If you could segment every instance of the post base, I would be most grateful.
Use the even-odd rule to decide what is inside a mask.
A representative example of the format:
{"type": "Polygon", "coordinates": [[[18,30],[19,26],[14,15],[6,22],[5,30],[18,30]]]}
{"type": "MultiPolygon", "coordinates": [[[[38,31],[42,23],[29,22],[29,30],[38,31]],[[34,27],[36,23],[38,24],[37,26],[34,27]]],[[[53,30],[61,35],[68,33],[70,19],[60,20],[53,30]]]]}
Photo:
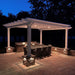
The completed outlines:
{"type": "Polygon", "coordinates": [[[63,52],[65,53],[63,54],[70,55],[70,49],[68,48],[66,50],[65,48],[63,52]]]}
{"type": "Polygon", "coordinates": [[[35,56],[33,55],[32,54],[29,58],[26,54],[23,59],[23,64],[27,66],[27,67],[33,65],[35,65],[35,56]]]}
{"type": "Polygon", "coordinates": [[[10,53],[13,52],[14,48],[15,47],[6,47],[6,53],[10,53]]]}

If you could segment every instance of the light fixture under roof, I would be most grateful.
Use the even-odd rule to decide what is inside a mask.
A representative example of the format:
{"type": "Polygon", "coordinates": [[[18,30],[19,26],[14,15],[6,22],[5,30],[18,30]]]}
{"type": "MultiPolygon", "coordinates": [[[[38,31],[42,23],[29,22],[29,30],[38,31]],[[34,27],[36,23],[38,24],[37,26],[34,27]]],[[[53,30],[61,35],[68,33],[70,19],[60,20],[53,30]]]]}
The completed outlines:
{"type": "Polygon", "coordinates": [[[36,27],[38,25],[33,25],[36,27]]]}
{"type": "Polygon", "coordinates": [[[47,27],[50,28],[52,27],[47,27]]]}

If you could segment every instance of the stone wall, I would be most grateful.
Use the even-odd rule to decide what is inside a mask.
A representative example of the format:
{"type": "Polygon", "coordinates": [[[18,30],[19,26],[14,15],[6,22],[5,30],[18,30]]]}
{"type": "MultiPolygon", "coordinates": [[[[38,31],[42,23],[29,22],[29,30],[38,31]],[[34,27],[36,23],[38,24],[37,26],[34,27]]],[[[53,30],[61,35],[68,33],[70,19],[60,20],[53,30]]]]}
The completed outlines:
{"type": "Polygon", "coordinates": [[[52,46],[51,49],[51,51],[55,51],[60,53],[68,55],[75,56],[75,50],[67,49],[58,47],[52,46]]]}

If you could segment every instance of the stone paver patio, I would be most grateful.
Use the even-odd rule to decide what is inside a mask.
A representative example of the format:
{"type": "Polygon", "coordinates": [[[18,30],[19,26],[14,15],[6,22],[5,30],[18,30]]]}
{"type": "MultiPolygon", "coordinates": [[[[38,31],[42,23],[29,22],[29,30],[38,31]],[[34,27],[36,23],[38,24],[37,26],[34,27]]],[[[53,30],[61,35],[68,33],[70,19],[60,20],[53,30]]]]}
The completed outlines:
{"type": "Polygon", "coordinates": [[[56,52],[52,52],[51,56],[49,57],[47,57],[43,59],[39,59],[37,60],[36,58],[36,63],[39,64],[39,65],[32,68],[27,69],[19,65],[21,63],[22,65],[22,57],[24,53],[22,52],[20,53],[9,53],[11,54],[7,53],[5,54],[0,54],[0,75],[39,75],[37,74],[42,75],[75,75],[75,56],[69,56],[61,54],[56,52]]]}

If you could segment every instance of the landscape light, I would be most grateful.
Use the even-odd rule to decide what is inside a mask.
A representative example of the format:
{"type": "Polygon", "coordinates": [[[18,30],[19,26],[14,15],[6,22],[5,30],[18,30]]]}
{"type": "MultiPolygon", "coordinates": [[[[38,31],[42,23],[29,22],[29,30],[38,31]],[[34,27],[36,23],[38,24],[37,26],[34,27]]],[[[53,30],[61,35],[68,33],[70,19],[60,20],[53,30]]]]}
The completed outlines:
{"type": "Polygon", "coordinates": [[[54,49],[57,50],[57,48],[54,49]]]}
{"type": "Polygon", "coordinates": [[[23,61],[26,61],[26,58],[24,58],[23,61]]]}
{"type": "Polygon", "coordinates": [[[33,61],[35,59],[31,57],[30,60],[31,61],[33,61]]]}
{"type": "Polygon", "coordinates": [[[25,42],[21,43],[24,45],[25,45],[25,42]]]}
{"type": "Polygon", "coordinates": [[[11,48],[8,48],[8,50],[11,50],[11,48]]]}

